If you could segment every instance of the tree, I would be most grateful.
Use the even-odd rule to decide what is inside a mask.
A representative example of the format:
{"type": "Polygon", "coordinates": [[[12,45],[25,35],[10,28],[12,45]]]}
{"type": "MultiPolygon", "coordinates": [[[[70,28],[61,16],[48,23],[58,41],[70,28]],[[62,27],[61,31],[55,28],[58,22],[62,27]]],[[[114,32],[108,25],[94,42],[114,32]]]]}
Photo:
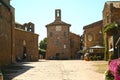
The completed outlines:
{"type": "Polygon", "coordinates": [[[39,48],[42,49],[46,50],[47,46],[47,38],[44,38],[44,39],[40,41],[39,48]]]}
{"type": "Polygon", "coordinates": [[[40,41],[39,46],[39,54],[43,56],[43,58],[45,58],[47,46],[47,38],[44,38],[44,39],[40,41]]]}

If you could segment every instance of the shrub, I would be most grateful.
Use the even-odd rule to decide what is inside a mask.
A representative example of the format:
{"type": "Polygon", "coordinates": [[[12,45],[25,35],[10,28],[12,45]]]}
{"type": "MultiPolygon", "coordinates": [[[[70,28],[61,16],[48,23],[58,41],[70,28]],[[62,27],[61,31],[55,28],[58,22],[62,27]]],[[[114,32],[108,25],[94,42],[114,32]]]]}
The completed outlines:
{"type": "Polygon", "coordinates": [[[110,70],[106,71],[105,75],[107,80],[116,80],[120,80],[120,59],[114,59],[116,60],[111,60],[109,64],[109,69],[110,70]],[[109,79],[107,79],[107,78],[108,78],[109,79]]]}
{"type": "Polygon", "coordinates": [[[105,80],[114,80],[114,76],[111,74],[110,70],[106,70],[105,73],[105,80]]]}

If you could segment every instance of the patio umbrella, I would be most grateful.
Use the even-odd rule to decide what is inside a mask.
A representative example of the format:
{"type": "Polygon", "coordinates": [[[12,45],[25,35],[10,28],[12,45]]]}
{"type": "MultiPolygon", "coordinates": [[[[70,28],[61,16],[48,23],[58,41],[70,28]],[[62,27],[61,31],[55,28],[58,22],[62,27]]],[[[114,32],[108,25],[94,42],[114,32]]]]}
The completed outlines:
{"type": "Polygon", "coordinates": [[[96,46],[89,47],[89,48],[94,49],[101,49],[105,47],[103,46],[96,45],[96,46]]]}

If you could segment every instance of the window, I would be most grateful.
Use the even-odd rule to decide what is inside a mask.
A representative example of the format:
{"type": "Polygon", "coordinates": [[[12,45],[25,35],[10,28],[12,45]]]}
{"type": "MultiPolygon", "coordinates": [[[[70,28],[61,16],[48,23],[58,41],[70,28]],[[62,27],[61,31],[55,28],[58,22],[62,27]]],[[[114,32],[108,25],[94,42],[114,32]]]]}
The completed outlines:
{"type": "Polygon", "coordinates": [[[88,36],[88,41],[92,41],[93,39],[93,35],[92,34],[88,34],[87,38],[88,36]]]}
{"type": "Polygon", "coordinates": [[[26,32],[28,30],[26,26],[25,29],[26,32]]]}
{"type": "Polygon", "coordinates": [[[59,39],[57,39],[55,44],[58,45],[59,45],[60,41],[59,43],[59,39]]]}
{"type": "Polygon", "coordinates": [[[61,31],[62,27],[60,26],[56,26],[56,31],[61,31]]]}
{"type": "Polygon", "coordinates": [[[64,46],[64,49],[66,49],[66,45],[64,44],[63,48],[64,46]]]}
{"type": "Polygon", "coordinates": [[[64,32],[64,37],[68,36],[67,35],[67,32],[64,32]]]}
{"type": "Polygon", "coordinates": [[[70,45],[73,49],[74,45],[74,42],[71,38],[70,40],[70,45]]]}
{"type": "Polygon", "coordinates": [[[23,40],[23,46],[26,46],[26,42],[27,41],[23,40]]]}
{"type": "Polygon", "coordinates": [[[30,24],[29,31],[32,32],[32,26],[30,24]]]}
{"type": "Polygon", "coordinates": [[[52,31],[51,33],[50,31],[50,37],[54,36],[53,35],[52,31]]]}

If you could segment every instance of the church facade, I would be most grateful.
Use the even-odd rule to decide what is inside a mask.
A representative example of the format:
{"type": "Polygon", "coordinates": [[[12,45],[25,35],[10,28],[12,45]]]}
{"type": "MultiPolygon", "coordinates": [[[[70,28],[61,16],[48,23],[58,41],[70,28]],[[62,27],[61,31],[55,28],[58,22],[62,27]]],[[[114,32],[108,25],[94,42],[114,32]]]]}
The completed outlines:
{"type": "MultiPolygon", "coordinates": [[[[51,23],[46,25],[47,31],[47,46],[46,59],[51,59],[51,58],[55,59],[53,58],[60,59],[71,59],[72,55],[71,54],[70,37],[70,28],[71,24],[66,23],[61,20],[61,11],[60,9],[56,9],[55,12],[55,18],[54,22],[51,23]]],[[[79,43],[78,44],[79,46],[79,43]]]]}

